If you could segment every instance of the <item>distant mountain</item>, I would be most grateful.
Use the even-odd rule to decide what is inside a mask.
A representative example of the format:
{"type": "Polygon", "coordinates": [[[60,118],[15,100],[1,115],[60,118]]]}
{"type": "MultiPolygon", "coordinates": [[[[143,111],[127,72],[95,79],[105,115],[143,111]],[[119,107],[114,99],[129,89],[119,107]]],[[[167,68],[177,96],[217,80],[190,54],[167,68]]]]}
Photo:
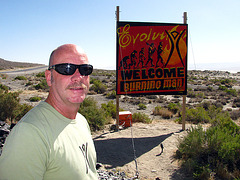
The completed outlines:
{"type": "Polygon", "coordinates": [[[20,62],[16,62],[5,60],[1,58],[0,59],[0,70],[10,69],[19,68],[33,67],[38,66],[45,66],[44,64],[30,63],[20,62]]]}
{"type": "Polygon", "coordinates": [[[195,64],[189,64],[188,67],[189,70],[202,70],[219,71],[227,71],[233,73],[235,73],[240,72],[240,62],[221,62],[217,63],[200,63],[193,65],[195,64]]]}

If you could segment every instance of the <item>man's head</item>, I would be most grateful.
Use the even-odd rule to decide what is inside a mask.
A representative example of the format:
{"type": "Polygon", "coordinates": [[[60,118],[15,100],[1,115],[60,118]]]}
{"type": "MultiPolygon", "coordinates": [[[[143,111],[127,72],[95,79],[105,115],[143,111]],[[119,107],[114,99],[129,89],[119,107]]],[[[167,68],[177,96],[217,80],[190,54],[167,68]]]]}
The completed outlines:
{"type": "Polygon", "coordinates": [[[63,106],[70,106],[74,104],[80,104],[85,98],[89,88],[89,75],[92,71],[92,66],[88,64],[88,59],[86,53],[82,49],[75,45],[71,44],[66,44],[59,47],[52,52],[49,61],[49,69],[45,73],[47,82],[50,88],[49,95],[46,101],[52,105],[63,106]]]}

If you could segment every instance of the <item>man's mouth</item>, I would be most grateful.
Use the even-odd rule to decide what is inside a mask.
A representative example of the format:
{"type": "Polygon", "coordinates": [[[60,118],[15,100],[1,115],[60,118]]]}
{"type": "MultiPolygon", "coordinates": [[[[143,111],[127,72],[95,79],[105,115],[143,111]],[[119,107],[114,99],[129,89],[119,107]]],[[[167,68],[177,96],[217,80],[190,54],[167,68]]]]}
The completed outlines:
{"type": "Polygon", "coordinates": [[[80,84],[73,84],[68,86],[67,89],[74,90],[87,90],[87,86],[82,83],[80,84]]]}
{"type": "Polygon", "coordinates": [[[72,90],[84,90],[86,88],[78,87],[73,87],[68,89],[72,90]]]}

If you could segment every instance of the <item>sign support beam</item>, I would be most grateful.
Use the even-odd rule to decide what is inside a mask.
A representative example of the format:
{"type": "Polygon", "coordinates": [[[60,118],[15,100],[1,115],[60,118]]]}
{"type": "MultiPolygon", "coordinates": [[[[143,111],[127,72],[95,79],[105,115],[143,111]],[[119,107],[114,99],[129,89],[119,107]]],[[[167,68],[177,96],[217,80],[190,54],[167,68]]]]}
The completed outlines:
{"type": "MultiPolygon", "coordinates": [[[[116,95],[116,124],[117,128],[116,126],[117,130],[119,130],[119,101],[120,95],[116,95]]],[[[119,21],[119,6],[117,6],[116,12],[117,24],[119,21]]],[[[117,56],[116,57],[117,59],[117,56]]]]}
{"type": "MultiPolygon", "coordinates": [[[[183,107],[182,116],[182,130],[183,130],[187,129],[185,127],[186,111],[186,95],[183,95],[183,105],[182,109],[183,107]]],[[[187,24],[187,12],[184,12],[183,19],[183,23],[186,24],[187,24]]],[[[187,77],[187,74],[186,75],[187,77]]]]}

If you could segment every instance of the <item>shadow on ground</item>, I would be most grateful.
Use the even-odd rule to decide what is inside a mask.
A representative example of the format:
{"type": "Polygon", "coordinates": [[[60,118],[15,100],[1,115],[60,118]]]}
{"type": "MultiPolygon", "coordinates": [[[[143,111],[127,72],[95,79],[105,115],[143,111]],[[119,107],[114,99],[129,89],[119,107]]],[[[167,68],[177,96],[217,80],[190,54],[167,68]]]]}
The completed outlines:
{"type": "Polygon", "coordinates": [[[114,168],[118,166],[123,166],[128,163],[134,160],[134,153],[132,140],[133,140],[136,154],[136,158],[137,158],[142,155],[151,150],[157,146],[159,146],[159,154],[161,151],[161,149],[159,145],[167,138],[171,136],[174,133],[169,133],[169,134],[158,136],[153,137],[135,138],[123,138],[100,140],[101,136],[95,138],[94,141],[95,146],[97,154],[97,160],[98,162],[103,164],[107,164],[112,166],[108,168],[114,168]]]}
{"type": "Polygon", "coordinates": [[[192,174],[187,173],[186,170],[185,170],[181,167],[173,173],[170,178],[172,180],[194,180],[194,178],[190,175],[192,174]]]}

